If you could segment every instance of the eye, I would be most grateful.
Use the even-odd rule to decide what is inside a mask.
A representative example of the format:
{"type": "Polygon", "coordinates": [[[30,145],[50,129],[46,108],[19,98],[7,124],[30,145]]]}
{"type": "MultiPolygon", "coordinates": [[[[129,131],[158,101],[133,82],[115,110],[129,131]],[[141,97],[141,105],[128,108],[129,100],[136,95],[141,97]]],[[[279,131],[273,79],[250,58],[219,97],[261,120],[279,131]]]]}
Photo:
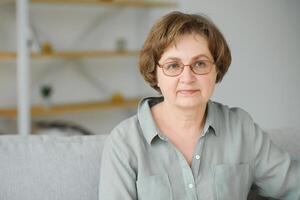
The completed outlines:
{"type": "Polygon", "coordinates": [[[180,68],[180,65],[178,63],[174,62],[175,63],[166,63],[164,66],[165,69],[168,70],[175,70],[180,68]]]}
{"type": "Polygon", "coordinates": [[[208,67],[208,62],[203,60],[200,60],[196,61],[193,65],[194,68],[204,68],[208,67]]]}

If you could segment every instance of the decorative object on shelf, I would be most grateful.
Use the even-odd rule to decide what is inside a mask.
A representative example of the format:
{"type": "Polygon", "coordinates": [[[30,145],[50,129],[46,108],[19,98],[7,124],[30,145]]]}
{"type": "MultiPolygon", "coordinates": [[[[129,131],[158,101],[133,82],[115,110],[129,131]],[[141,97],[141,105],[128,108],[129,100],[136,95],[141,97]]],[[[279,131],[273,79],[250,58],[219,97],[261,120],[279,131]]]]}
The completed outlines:
{"type": "Polygon", "coordinates": [[[81,135],[95,135],[87,129],[82,126],[77,124],[73,122],[61,121],[62,120],[57,120],[55,121],[38,121],[33,123],[33,126],[34,134],[43,135],[62,135],[66,136],[81,135]]]}
{"type": "Polygon", "coordinates": [[[54,50],[53,52],[53,48],[50,42],[44,42],[42,45],[42,54],[53,54],[54,50]]]}
{"type": "Polygon", "coordinates": [[[40,94],[42,98],[42,103],[44,108],[49,110],[51,107],[51,96],[53,92],[53,89],[51,85],[42,85],[40,89],[40,94]]]}
{"type": "Polygon", "coordinates": [[[111,102],[118,103],[124,102],[125,100],[125,99],[121,93],[114,93],[111,98],[111,102]]]}
{"type": "Polygon", "coordinates": [[[127,48],[127,42],[125,38],[118,38],[116,41],[116,50],[119,52],[125,52],[127,48]]]}

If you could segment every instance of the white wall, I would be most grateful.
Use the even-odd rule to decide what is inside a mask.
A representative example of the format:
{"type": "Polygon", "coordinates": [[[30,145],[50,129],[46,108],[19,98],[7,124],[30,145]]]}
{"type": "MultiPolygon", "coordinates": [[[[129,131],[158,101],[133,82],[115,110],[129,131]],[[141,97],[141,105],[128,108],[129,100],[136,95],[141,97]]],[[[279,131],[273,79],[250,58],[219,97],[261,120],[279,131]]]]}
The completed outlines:
{"type": "MultiPolygon", "coordinates": [[[[232,53],[233,61],[228,73],[215,92],[214,99],[231,106],[238,106],[246,109],[263,128],[276,128],[289,126],[299,128],[300,110],[299,104],[300,100],[299,88],[300,82],[299,38],[300,32],[300,1],[294,0],[263,0],[244,1],[232,0],[223,1],[217,0],[179,0],[178,10],[194,13],[203,13],[209,16],[217,25],[223,33],[229,43],[232,53]]],[[[135,49],[140,48],[153,22],[172,9],[156,9],[152,10],[127,8],[123,9],[82,6],[55,6],[33,5],[31,9],[31,19],[37,30],[41,41],[49,40],[57,50],[76,49],[114,49],[116,40],[121,37],[126,39],[128,49],[135,49]],[[100,22],[94,32],[84,32],[92,21],[100,22]],[[79,37],[87,33],[89,37],[79,37]]],[[[39,103],[38,87],[45,82],[55,87],[53,102],[64,102],[94,100],[106,98],[107,95],[86,81],[73,69],[75,63],[59,60],[42,60],[32,62],[32,103],[39,103]]],[[[137,72],[137,58],[121,58],[119,59],[85,59],[81,61],[89,73],[99,81],[109,91],[119,91],[128,96],[155,94],[144,82],[137,72]]],[[[87,113],[71,118],[64,115],[65,119],[76,120],[86,124],[94,131],[98,133],[109,131],[116,123],[135,112],[131,110],[115,110],[89,114],[87,113]]],[[[0,62],[0,106],[10,106],[16,104],[16,75],[15,62],[0,62]]],[[[1,6],[0,11],[0,50],[15,50],[15,22],[13,6],[1,6]]],[[[1,127],[9,123],[4,122],[0,123],[1,127]]]]}
{"type": "Polygon", "coordinates": [[[275,128],[289,126],[300,128],[300,124],[300,60],[300,53],[299,49],[300,45],[300,1],[294,0],[266,0],[262,1],[258,0],[247,1],[233,0],[222,1],[216,0],[181,0],[181,10],[194,13],[203,13],[207,15],[214,21],[224,34],[231,48],[233,61],[228,73],[223,81],[218,87],[214,97],[215,100],[222,102],[231,106],[238,106],[247,110],[260,125],[266,128],[275,128]]]}
{"type": "MultiPolygon", "coordinates": [[[[230,0],[225,1],[217,0],[179,0],[179,6],[177,10],[190,13],[198,13],[205,14],[214,21],[224,35],[228,42],[232,53],[232,63],[228,72],[221,83],[217,87],[213,99],[233,107],[241,107],[250,113],[256,122],[265,128],[272,128],[291,127],[300,128],[300,53],[299,49],[300,45],[300,1],[296,0],[289,0],[285,1],[279,0],[254,0],[250,1],[230,0]]],[[[147,27],[165,13],[160,11],[152,11],[149,15],[149,20],[147,27]]]]}

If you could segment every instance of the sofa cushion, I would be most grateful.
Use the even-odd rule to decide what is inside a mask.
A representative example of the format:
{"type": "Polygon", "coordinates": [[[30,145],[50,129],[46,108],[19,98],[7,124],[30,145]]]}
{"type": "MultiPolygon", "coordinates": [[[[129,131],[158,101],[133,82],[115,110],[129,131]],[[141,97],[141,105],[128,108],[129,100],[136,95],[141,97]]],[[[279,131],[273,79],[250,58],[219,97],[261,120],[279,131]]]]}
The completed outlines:
{"type": "Polygon", "coordinates": [[[7,200],[66,200],[70,199],[75,200],[97,200],[98,196],[98,186],[100,170],[100,161],[103,145],[106,135],[64,137],[60,136],[18,136],[1,136],[0,139],[0,199],[7,200]]]}
{"type": "MultiPolygon", "coordinates": [[[[300,160],[300,144],[299,146],[300,140],[300,130],[295,128],[289,127],[285,127],[287,128],[274,129],[270,129],[266,130],[266,131],[274,144],[280,148],[284,150],[290,154],[292,159],[296,160],[300,160]]],[[[257,187],[253,187],[249,194],[248,199],[249,200],[273,200],[273,198],[270,198],[262,197],[257,194],[258,190],[258,188],[257,187]]]]}
{"type": "Polygon", "coordinates": [[[280,148],[286,151],[291,155],[292,159],[296,160],[300,160],[300,130],[295,128],[287,127],[285,128],[275,129],[271,129],[267,130],[267,132],[274,144],[275,144],[280,148]]]}
{"type": "MultiPolygon", "coordinates": [[[[32,135],[23,137],[18,135],[11,135],[7,136],[0,136],[0,200],[70,200],[98,200],[98,186],[100,178],[100,162],[103,144],[107,135],[83,136],[73,136],[67,137],[63,136],[43,135],[32,135]]],[[[300,159],[300,131],[292,128],[286,128],[284,129],[275,129],[267,131],[274,143],[291,154],[294,159],[300,159]]],[[[266,199],[257,196],[256,191],[252,191],[249,195],[248,199],[255,200],[266,199]]]]}

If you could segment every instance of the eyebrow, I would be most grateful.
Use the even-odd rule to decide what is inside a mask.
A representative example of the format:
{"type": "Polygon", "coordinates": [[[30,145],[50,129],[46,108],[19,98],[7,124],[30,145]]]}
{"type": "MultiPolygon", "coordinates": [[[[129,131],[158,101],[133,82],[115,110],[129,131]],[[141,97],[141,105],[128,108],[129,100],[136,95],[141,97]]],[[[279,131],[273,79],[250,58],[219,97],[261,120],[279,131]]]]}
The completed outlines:
{"type": "MultiPolygon", "coordinates": [[[[208,57],[208,56],[204,54],[200,54],[198,55],[197,55],[191,58],[193,59],[190,60],[195,60],[203,57],[209,60],[210,60],[212,59],[208,57]]],[[[177,57],[168,57],[168,58],[163,61],[165,62],[169,60],[172,61],[180,61],[181,59],[177,57]]]]}

